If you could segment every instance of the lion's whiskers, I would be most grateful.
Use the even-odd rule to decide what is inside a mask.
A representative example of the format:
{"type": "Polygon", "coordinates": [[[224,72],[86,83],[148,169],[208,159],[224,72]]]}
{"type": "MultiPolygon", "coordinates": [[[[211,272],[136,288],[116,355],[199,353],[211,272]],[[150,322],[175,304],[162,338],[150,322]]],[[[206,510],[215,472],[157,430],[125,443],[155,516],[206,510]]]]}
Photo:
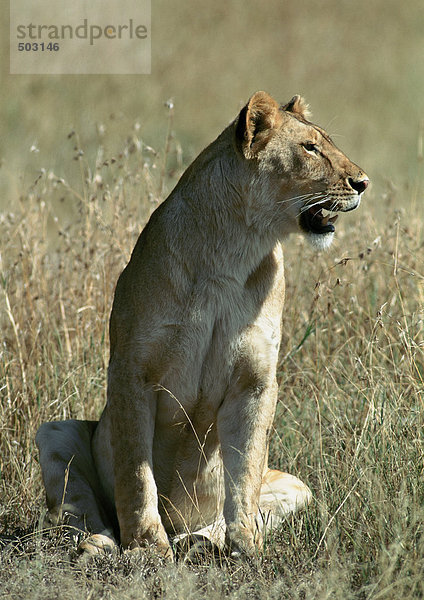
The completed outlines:
{"type": "MultiPolygon", "coordinates": [[[[294,196],[278,202],[278,204],[292,204],[298,201],[304,200],[305,204],[300,208],[299,215],[307,211],[312,208],[321,204],[331,196],[327,193],[323,192],[315,192],[294,196]]],[[[336,206],[336,202],[332,202],[330,210],[332,210],[336,206]]],[[[282,212],[287,212],[290,208],[288,205],[282,212]]]]}
{"type": "MultiPolygon", "coordinates": [[[[300,214],[301,214],[316,206],[319,206],[325,200],[330,196],[327,194],[321,194],[319,195],[321,196],[317,197],[317,201],[313,203],[304,205],[300,210],[300,214]]],[[[334,206],[334,202],[331,206],[332,207],[334,206]]]]}
{"type": "Polygon", "coordinates": [[[293,202],[297,200],[301,200],[303,199],[315,197],[316,193],[306,193],[308,194],[304,194],[295,196],[282,200],[278,201],[277,204],[285,204],[289,202],[293,202]]]}

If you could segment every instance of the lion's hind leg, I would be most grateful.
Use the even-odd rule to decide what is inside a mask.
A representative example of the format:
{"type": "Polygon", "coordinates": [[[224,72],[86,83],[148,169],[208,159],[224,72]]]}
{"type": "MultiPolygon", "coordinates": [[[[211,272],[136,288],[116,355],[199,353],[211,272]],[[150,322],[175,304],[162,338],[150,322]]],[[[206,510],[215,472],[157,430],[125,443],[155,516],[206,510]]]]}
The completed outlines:
{"type": "Polygon", "coordinates": [[[283,522],[286,516],[303,508],[309,503],[312,497],[311,491],[301,480],[294,476],[277,470],[268,469],[263,477],[260,495],[257,523],[259,529],[263,535],[279,527],[283,522]]]}
{"type": "Polygon", "coordinates": [[[201,562],[209,556],[214,555],[219,556],[225,549],[225,533],[226,527],[223,515],[220,515],[213,523],[198,530],[192,533],[185,533],[176,535],[172,539],[172,544],[178,557],[183,558],[184,562],[191,562],[196,563],[201,562]]]}
{"type": "Polygon", "coordinates": [[[91,441],[97,422],[72,420],[44,423],[37,432],[36,441],[40,455],[40,461],[50,520],[54,525],[63,523],[82,532],[89,532],[93,534],[79,544],[79,551],[91,554],[112,550],[116,545],[114,529],[113,507],[108,506],[108,502],[103,493],[91,452],[91,441]]]}

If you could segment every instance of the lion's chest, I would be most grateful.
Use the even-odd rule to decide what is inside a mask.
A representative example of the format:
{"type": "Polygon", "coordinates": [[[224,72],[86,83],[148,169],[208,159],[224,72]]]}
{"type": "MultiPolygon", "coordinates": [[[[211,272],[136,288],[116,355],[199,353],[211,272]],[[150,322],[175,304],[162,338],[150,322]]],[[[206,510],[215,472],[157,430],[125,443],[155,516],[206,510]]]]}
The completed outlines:
{"type": "Polygon", "coordinates": [[[240,364],[253,369],[255,379],[263,364],[266,369],[275,364],[279,346],[281,307],[280,300],[271,310],[268,299],[273,287],[273,277],[268,277],[266,285],[258,275],[243,286],[228,280],[215,278],[203,281],[191,293],[185,306],[178,310],[174,325],[169,319],[162,335],[158,335],[149,365],[154,365],[151,376],[156,384],[156,412],[153,454],[155,480],[164,506],[162,518],[175,507],[174,522],[178,512],[187,515],[189,506],[193,507],[193,526],[197,508],[202,508],[202,513],[220,510],[223,497],[223,471],[217,424],[219,412],[235,379],[240,378],[240,364]]]}
{"type": "MultiPolygon", "coordinates": [[[[187,393],[188,387],[180,390],[180,394],[170,393],[171,380],[168,381],[168,391],[162,390],[158,396],[158,400],[153,454],[155,458],[154,471],[159,493],[162,497],[163,519],[172,513],[172,521],[175,526],[179,514],[190,515],[191,526],[196,527],[202,525],[202,520],[196,520],[200,516],[215,516],[221,510],[224,497],[222,459],[217,425],[219,411],[227,396],[228,389],[234,382],[236,367],[240,362],[246,351],[246,328],[237,335],[231,331],[226,321],[215,324],[208,349],[200,365],[191,364],[191,372],[184,381],[192,381],[191,394],[187,393]],[[193,373],[197,373],[197,377],[193,381],[193,373]]],[[[277,339],[265,342],[269,335],[269,331],[262,331],[258,328],[255,338],[256,343],[265,353],[265,364],[274,362],[278,346],[277,339]]],[[[250,345],[252,339],[249,335],[248,340],[250,345]]]]}
{"type": "Polygon", "coordinates": [[[196,350],[189,361],[183,361],[178,352],[174,355],[176,363],[169,366],[157,397],[157,407],[154,438],[155,476],[160,493],[173,497],[173,501],[178,505],[182,502],[185,488],[194,491],[193,486],[198,488],[196,493],[205,498],[209,493],[216,495],[216,488],[221,480],[219,442],[217,428],[217,418],[220,407],[225,398],[238,354],[242,336],[231,330],[227,320],[216,321],[210,333],[207,348],[200,342],[191,344],[196,350]]]}

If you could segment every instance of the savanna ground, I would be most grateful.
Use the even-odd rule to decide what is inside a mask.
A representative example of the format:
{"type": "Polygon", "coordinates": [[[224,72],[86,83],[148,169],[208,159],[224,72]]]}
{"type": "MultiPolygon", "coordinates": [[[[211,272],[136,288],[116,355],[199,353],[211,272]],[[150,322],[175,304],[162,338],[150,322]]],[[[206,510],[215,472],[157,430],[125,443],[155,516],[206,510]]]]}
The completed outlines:
{"type": "Polygon", "coordinates": [[[271,2],[268,11],[255,12],[253,2],[236,3],[241,13],[222,1],[203,14],[187,1],[172,18],[159,0],[153,19],[157,43],[151,78],[10,78],[2,89],[0,256],[0,529],[4,545],[0,555],[0,595],[16,598],[257,598],[403,599],[424,597],[424,381],[424,236],[422,163],[423,63],[416,60],[422,47],[422,8],[419,2],[339,2],[298,4],[271,2]],[[266,544],[259,562],[234,565],[210,557],[201,564],[165,566],[149,550],[138,562],[125,556],[108,556],[86,565],[76,558],[73,538],[60,529],[43,531],[44,498],[34,439],[39,423],[57,418],[98,418],[104,402],[108,355],[107,330],[114,285],[150,212],[162,201],[192,157],[226,125],[253,90],[263,88],[285,101],[298,91],[305,93],[320,124],[345,136],[334,140],[367,171],[374,183],[359,210],[339,218],[333,249],[317,256],[300,237],[293,236],[286,247],[287,296],[279,376],[280,393],[270,451],[271,465],[298,475],[312,488],[314,499],[308,511],[291,518],[266,544]],[[210,62],[195,60],[186,31],[189,16],[197,33],[197,52],[210,62]],[[162,103],[175,94],[174,111],[162,103]],[[231,71],[224,70],[225,54],[231,57],[231,71]],[[254,32],[246,46],[242,32],[254,32]],[[222,43],[231,31],[231,44],[222,43]]]}

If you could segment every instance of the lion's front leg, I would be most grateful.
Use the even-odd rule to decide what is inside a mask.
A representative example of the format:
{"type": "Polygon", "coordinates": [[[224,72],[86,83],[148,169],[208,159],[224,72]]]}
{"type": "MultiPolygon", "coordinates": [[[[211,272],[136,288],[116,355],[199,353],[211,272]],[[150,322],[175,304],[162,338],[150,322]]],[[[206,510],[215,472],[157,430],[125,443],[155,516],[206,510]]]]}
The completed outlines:
{"type": "Polygon", "coordinates": [[[108,411],[110,419],[114,469],[114,493],[122,546],[131,550],[141,547],[146,543],[155,545],[160,553],[172,561],[172,553],[167,536],[159,514],[157,490],[153,472],[153,461],[152,454],[156,409],[155,393],[150,389],[143,389],[139,382],[125,370],[125,365],[121,366],[115,362],[109,369],[108,396],[108,411]]]}
{"type": "Polygon", "coordinates": [[[256,522],[263,471],[266,465],[267,439],[274,415],[277,395],[277,387],[274,376],[269,377],[256,373],[254,365],[250,364],[236,369],[231,387],[218,414],[218,427],[224,467],[225,492],[224,515],[226,526],[226,543],[232,555],[253,554],[256,548],[261,546],[262,539],[256,522]]]}

